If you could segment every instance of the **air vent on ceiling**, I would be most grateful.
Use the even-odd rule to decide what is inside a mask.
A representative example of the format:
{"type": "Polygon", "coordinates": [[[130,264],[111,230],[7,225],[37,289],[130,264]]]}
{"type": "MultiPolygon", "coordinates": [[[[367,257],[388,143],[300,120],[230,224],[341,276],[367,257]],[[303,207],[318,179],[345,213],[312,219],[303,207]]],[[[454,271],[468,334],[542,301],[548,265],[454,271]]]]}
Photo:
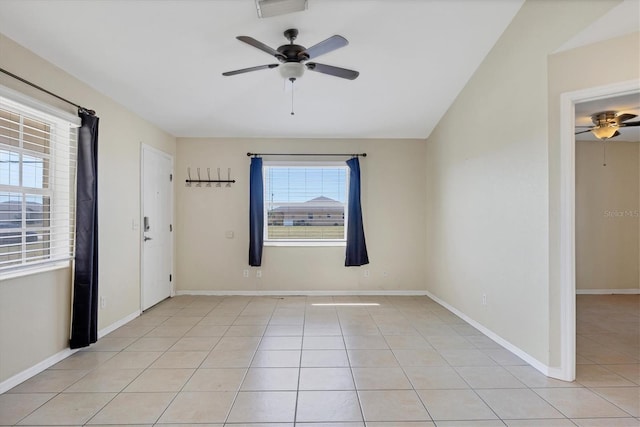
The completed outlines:
{"type": "Polygon", "coordinates": [[[308,0],[256,0],[257,13],[260,18],[264,18],[288,14],[290,13],[303,11],[308,8],[308,0]]]}

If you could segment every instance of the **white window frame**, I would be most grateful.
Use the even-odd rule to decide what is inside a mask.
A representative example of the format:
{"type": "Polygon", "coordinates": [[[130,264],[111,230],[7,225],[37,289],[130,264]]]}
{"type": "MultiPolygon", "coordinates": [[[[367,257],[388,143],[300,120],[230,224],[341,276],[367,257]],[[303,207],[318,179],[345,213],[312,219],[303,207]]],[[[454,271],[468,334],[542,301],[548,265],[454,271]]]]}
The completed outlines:
{"type": "Polygon", "coordinates": [[[335,161],[327,161],[319,160],[317,161],[263,161],[263,203],[264,207],[263,220],[264,227],[263,234],[264,246],[283,246],[314,247],[342,247],[346,246],[346,242],[348,218],[349,184],[349,169],[345,162],[335,161]],[[269,167],[310,168],[339,168],[345,170],[345,192],[344,215],[344,237],[341,239],[268,239],[268,209],[269,203],[268,199],[267,178],[267,171],[269,167]]]}
{"type": "MultiPolygon", "coordinates": [[[[36,273],[68,266],[74,254],[75,188],[75,174],[71,175],[74,169],[77,144],[70,145],[71,138],[75,138],[75,129],[80,126],[80,119],[72,114],[58,109],[21,93],[0,85],[0,107],[23,117],[45,122],[50,125],[50,134],[55,136],[50,140],[49,153],[33,153],[22,145],[18,146],[0,144],[0,148],[13,152],[20,153],[20,185],[0,185],[0,192],[21,193],[23,197],[21,234],[22,236],[22,250],[21,263],[0,267],[0,280],[36,273]],[[26,227],[26,208],[24,202],[24,195],[49,196],[49,226],[35,229],[48,231],[50,244],[47,258],[39,260],[29,260],[26,256],[26,231],[31,229],[26,227]],[[24,154],[45,158],[49,161],[48,188],[34,188],[23,185],[22,161],[24,154]]],[[[19,137],[22,141],[22,125],[19,137]]]]}

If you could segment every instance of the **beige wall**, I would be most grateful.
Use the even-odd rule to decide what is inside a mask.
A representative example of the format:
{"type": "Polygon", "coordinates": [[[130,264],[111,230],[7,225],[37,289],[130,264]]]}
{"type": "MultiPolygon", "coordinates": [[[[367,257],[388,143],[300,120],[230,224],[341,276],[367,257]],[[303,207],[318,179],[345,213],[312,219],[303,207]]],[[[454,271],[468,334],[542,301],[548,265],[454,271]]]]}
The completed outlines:
{"type": "Polygon", "coordinates": [[[550,365],[550,328],[559,328],[558,324],[549,322],[550,289],[549,284],[549,208],[548,97],[547,56],[568,39],[617,3],[610,1],[572,2],[527,1],[441,121],[427,141],[427,284],[430,292],[545,365],[550,365]],[[487,305],[482,305],[482,294],[487,294],[487,305]]]}
{"type": "MultiPolygon", "coordinates": [[[[106,298],[107,306],[99,311],[99,329],[105,328],[140,309],[140,262],[139,252],[140,230],[133,230],[132,221],[140,222],[140,143],[148,144],[175,156],[175,138],[157,128],[71,76],[0,34],[0,66],[77,103],[95,109],[100,119],[99,142],[99,207],[100,295],[106,298]]],[[[43,359],[61,351],[67,346],[68,322],[70,290],[69,270],[67,269],[16,279],[0,281],[0,296],[2,303],[11,306],[7,316],[3,307],[0,330],[0,383],[43,359]],[[20,336],[10,329],[20,325],[20,336]],[[24,342],[26,336],[40,344],[24,342]],[[34,308],[38,308],[38,315],[33,315],[34,308]]],[[[2,74],[0,83],[74,113],[73,108],[2,74]]]]}
{"type": "Polygon", "coordinates": [[[552,364],[559,364],[561,343],[560,330],[562,320],[560,302],[561,285],[560,274],[560,149],[560,98],[563,93],[581,90],[635,80],[640,80],[640,31],[631,34],[549,56],[548,119],[549,129],[549,240],[549,286],[551,298],[549,306],[550,314],[550,359],[552,364]],[[594,61],[594,52],[605,52],[616,57],[615,65],[605,61],[594,61]]]}
{"type": "MultiPolygon", "coordinates": [[[[423,290],[425,247],[424,235],[425,197],[424,190],[425,170],[424,166],[425,142],[416,140],[311,140],[225,139],[179,139],[177,145],[176,177],[177,231],[176,235],[177,269],[176,283],[179,291],[364,291],[368,290],[387,291],[423,290]],[[250,159],[246,156],[247,152],[342,153],[365,152],[369,155],[361,160],[362,200],[367,246],[371,263],[363,267],[344,267],[344,247],[265,247],[263,256],[262,279],[256,279],[256,269],[248,267],[248,184],[250,159]],[[193,179],[197,166],[204,175],[208,166],[215,172],[219,166],[224,175],[231,166],[233,179],[238,181],[229,188],[184,187],[187,167],[191,167],[193,179]],[[233,231],[235,236],[232,240],[225,237],[225,231],[233,231]],[[251,269],[250,278],[243,278],[243,269],[251,269]],[[364,269],[370,270],[370,277],[364,278],[364,269]]],[[[272,160],[287,160],[281,157],[272,160]]]]}
{"type": "Polygon", "coordinates": [[[603,166],[603,142],[576,142],[576,289],[581,290],[602,290],[639,289],[639,221],[640,163],[638,142],[630,142],[613,140],[606,143],[606,166],[603,166]]]}

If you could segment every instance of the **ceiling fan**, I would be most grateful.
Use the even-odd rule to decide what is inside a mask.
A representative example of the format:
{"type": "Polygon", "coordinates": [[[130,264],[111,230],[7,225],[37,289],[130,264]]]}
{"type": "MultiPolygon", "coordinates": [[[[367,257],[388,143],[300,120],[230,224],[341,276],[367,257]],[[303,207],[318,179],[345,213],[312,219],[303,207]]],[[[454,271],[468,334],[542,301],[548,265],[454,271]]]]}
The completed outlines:
{"type": "Polygon", "coordinates": [[[588,129],[575,132],[575,135],[590,132],[599,139],[606,140],[620,135],[619,129],[623,127],[640,126],[640,121],[628,122],[628,120],[638,117],[637,115],[626,113],[621,113],[614,111],[602,111],[594,114],[590,117],[595,126],[577,126],[577,128],[588,128],[588,129]]]}
{"type": "Polygon", "coordinates": [[[293,43],[298,35],[298,29],[289,29],[284,32],[285,39],[289,40],[289,44],[285,44],[274,49],[259,41],[249,36],[236,36],[237,39],[269,54],[276,58],[280,62],[256,66],[222,73],[223,76],[231,76],[254,71],[279,67],[282,77],[292,82],[303,75],[305,69],[345,79],[354,80],[359,76],[359,72],[352,70],[314,62],[306,62],[347,45],[348,41],[340,35],[334,35],[323,41],[308,48],[293,43]]]}

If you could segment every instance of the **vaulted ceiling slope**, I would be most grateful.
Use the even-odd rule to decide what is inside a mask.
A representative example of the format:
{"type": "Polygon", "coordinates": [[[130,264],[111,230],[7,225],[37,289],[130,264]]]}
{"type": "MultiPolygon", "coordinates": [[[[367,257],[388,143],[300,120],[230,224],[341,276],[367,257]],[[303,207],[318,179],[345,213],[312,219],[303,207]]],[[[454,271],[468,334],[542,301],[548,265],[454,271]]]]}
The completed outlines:
{"type": "MultiPolygon", "coordinates": [[[[0,29],[5,35],[175,136],[234,137],[361,138],[426,138],[521,7],[523,0],[392,0],[309,0],[309,10],[272,18],[258,19],[254,0],[178,1],[70,1],[2,0],[0,4],[0,29]],[[282,33],[290,27],[300,31],[296,43],[309,47],[337,33],[348,39],[350,45],[320,57],[317,62],[358,70],[361,76],[352,81],[308,71],[296,84],[293,95],[276,70],[270,69],[224,78],[221,72],[275,62],[268,55],[235,39],[239,35],[250,36],[274,48],[286,42],[282,33]],[[292,94],[296,114],[290,116],[292,94]]],[[[50,88],[63,93],[64,88],[50,88]]]]}

